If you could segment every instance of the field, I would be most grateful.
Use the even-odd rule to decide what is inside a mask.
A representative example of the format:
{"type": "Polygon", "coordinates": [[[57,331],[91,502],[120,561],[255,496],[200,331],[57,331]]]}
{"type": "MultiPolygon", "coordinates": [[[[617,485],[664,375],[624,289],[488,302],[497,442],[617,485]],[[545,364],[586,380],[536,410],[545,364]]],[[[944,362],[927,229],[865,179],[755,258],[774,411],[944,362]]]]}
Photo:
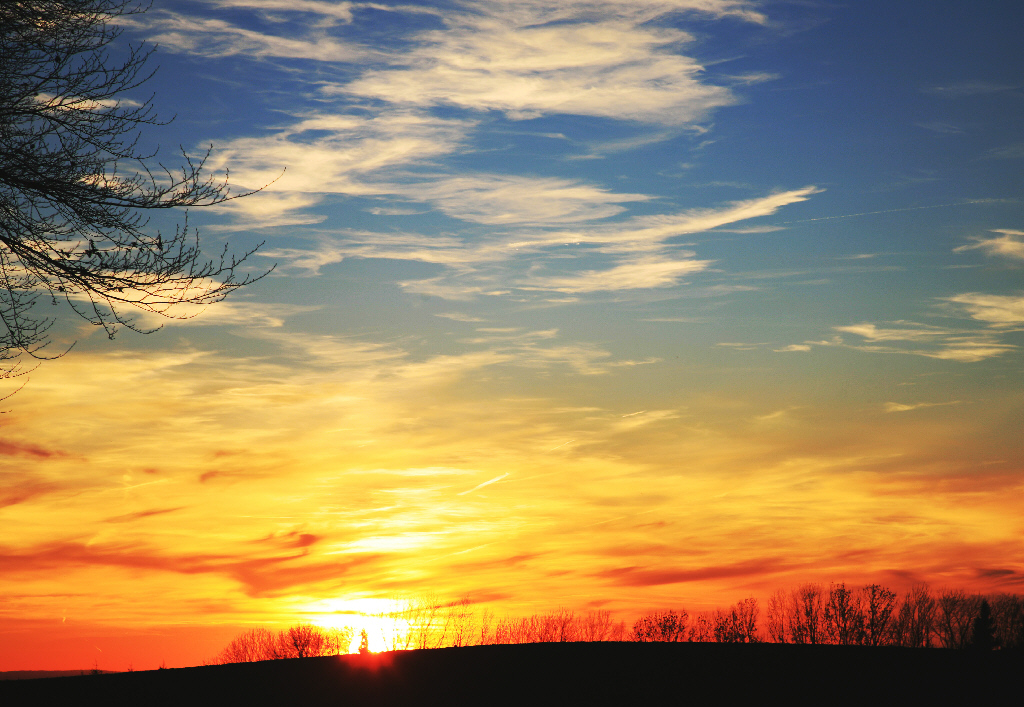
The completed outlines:
{"type": "Polygon", "coordinates": [[[96,703],[109,705],[282,704],[365,705],[560,704],[716,701],[721,702],[782,700],[787,704],[847,703],[865,700],[881,704],[938,702],[942,703],[987,704],[1021,693],[1024,653],[1007,651],[982,653],[951,650],[759,644],[622,643],[560,643],[470,647],[310,658],[113,674],[0,681],[0,704],[96,703]]]}

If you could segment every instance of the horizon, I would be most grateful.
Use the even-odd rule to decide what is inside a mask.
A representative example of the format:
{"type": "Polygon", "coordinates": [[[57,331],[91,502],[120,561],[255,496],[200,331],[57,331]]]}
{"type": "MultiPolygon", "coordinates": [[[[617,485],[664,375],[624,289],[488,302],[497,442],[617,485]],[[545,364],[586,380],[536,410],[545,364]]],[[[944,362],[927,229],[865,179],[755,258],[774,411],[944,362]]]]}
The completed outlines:
{"type": "MultiPolygon", "coordinates": [[[[390,603],[428,594],[505,615],[602,609],[625,621],[659,608],[707,611],[804,583],[884,584],[902,593],[918,582],[979,593],[1024,593],[1024,385],[1023,58],[1017,36],[1024,9],[923,2],[789,3],[770,0],[461,0],[413,3],[256,0],[156,0],[146,13],[122,17],[110,61],[124,60],[130,44],[156,45],[153,78],[123,97],[140,103],[150,96],[167,125],[146,125],[139,144],[174,165],[177,144],[194,156],[213,146],[208,166],[246,197],[187,214],[208,254],[262,247],[246,272],[274,271],[208,308],[175,310],[184,320],[138,314],[147,336],[124,330],[113,340],[80,319],[60,319],[48,359],[20,378],[0,380],[0,563],[0,671],[177,667],[207,661],[245,627],[369,620],[390,603]]],[[[184,213],[154,213],[150,229],[173,232],[184,213]]]]}

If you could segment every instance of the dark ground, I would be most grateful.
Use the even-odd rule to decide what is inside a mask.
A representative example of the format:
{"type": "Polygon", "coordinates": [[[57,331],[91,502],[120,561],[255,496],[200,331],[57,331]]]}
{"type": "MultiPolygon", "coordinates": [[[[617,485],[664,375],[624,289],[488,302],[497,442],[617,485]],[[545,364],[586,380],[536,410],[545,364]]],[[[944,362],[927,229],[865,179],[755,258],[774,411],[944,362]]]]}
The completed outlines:
{"type": "Polygon", "coordinates": [[[0,705],[72,704],[137,705],[364,705],[621,704],[625,705],[701,703],[866,704],[1024,704],[1024,653],[826,646],[663,643],[555,643],[472,647],[274,661],[242,664],[0,682],[0,705]]]}

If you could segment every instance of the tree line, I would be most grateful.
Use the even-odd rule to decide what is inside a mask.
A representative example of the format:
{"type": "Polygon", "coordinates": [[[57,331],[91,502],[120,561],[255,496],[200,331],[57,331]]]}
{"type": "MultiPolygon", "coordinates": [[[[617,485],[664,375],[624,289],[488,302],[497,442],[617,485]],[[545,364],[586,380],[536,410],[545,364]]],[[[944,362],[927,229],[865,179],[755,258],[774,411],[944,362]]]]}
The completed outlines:
{"type": "MultiPolygon", "coordinates": [[[[618,641],[657,642],[778,643],[822,645],[898,646],[924,648],[1024,650],[1024,597],[1013,594],[971,594],[959,589],[931,590],[926,584],[916,584],[902,595],[878,583],[852,588],[841,582],[828,585],[808,583],[772,593],[763,611],[756,597],[745,598],[727,608],[691,614],[682,608],[651,611],[640,616],[630,627],[606,610],[580,612],[564,609],[522,617],[498,617],[490,610],[476,612],[469,599],[445,602],[431,596],[405,602],[399,609],[375,615],[379,642],[387,650],[400,650],[523,643],[618,641]]],[[[351,653],[357,631],[350,627],[330,629],[307,623],[274,632],[264,628],[254,628],[234,638],[214,662],[228,663],[351,653]]],[[[359,652],[368,651],[368,630],[360,631],[359,652]]]]}

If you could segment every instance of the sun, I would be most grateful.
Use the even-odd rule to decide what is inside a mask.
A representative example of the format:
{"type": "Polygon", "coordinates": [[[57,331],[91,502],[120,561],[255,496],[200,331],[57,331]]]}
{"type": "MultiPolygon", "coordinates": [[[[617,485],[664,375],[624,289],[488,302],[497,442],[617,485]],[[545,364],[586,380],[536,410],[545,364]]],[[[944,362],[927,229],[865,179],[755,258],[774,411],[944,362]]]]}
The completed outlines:
{"type": "Polygon", "coordinates": [[[397,616],[402,604],[395,600],[372,598],[345,599],[328,599],[305,605],[299,609],[308,622],[327,629],[351,630],[352,638],[347,653],[357,653],[360,646],[362,631],[366,631],[369,650],[376,653],[400,649],[405,647],[402,639],[407,635],[409,628],[406,622],[397,616]]]}

